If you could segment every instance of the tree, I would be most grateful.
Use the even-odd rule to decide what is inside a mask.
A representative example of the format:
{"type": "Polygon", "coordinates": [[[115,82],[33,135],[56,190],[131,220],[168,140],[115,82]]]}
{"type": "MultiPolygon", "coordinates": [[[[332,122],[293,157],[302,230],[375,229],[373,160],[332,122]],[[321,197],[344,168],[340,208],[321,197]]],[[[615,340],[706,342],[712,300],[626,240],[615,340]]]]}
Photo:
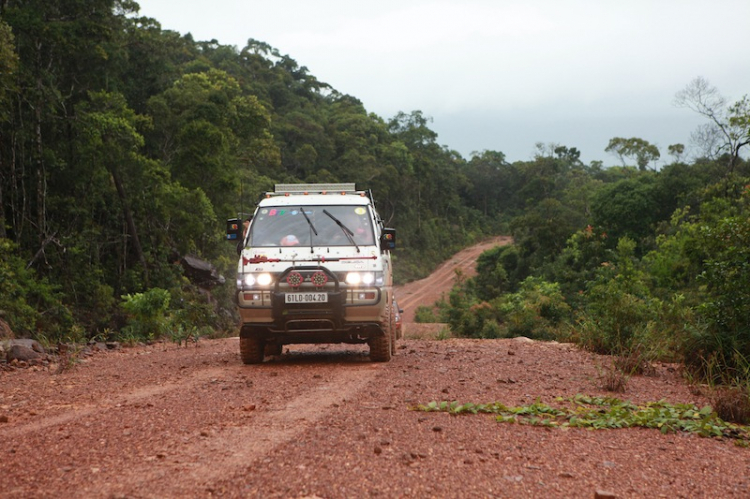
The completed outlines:
{"type": "Polygon", "coordinates": [[[126,17],[137,8],[137,4],[128,0],[90,0],[84,1],[46,0],[5,0],[0,6],[4,21],[12,27],[20,60],[18,75],[19,95],[15,100],[11,128],[13,150],[8,153],[19,164],[10,166],[26,177],[18,180],[25,192],[17,194],[21,205],[15,206],[13,224],[14,236],[18,242],[25,237],[36,240],[37,246],[42,249],[55,231],[48,223],[49,177],[66,163],[74,160],[68,157],[70,139],[68,135],[72,111],[77,103],[86,99],[87,91],[105,86],[109,75],[110,58],[118,49],[118,40],[126,17]]]}
{"type": "Polygon", "coordinates": [[[573,147],[569,148],[565,146],[561,145],[554,149],[555,154],[557,158],[567,163],[572,166],[581,166],[582,164],[580,158],[581,152],[577,148],[573,147]]]}
{"type": "Polygon", "coordinates": [[[685,146],[680,143],[676,144],[668,145],[668,153],[675,158],[675,162],[680,162],[685,150],[685,146]]]}
{"type": "Polygon", "coordinates": [[[507,207],[506,203],[514,186],[509,175],[511,168],[502,152],[484,151],[474,155],[464,169],[472,187],[466,202],[478,209],[486,216],[491,214],[497,215],[503,207],[507,207]]]}
{"type": "Polygon", "coordinates": [[[557,199],[549,197],[541,201],[535,206],[514,219],[510,225],[515,242],[521,250],[521,255],[529,266],[540,267],[546,262],[555,258],[565,246],[567,240],[581,224],[581,217],[578,212],[565,205],[557,199]]]}
{"type": "Polygon", "coordinates": [[[128,231],[134,250],[141,265],[145,282],[148,287],[149,280],[149,270],[144,251],[140,241],[139,233],[131,207],[131,201],[125,186],[123,171],[128,165],[138,161],[136,150],[143,148],[144,138],[138,133],[137,128],[144,119],[128,108],[122,95],[101,92],[91,94],[91,102],[79,106],[80,117],[81,147],[92,162],[92,167],[99,163],[109,171],[119,199],[128,231]]]}
{"type": "Polygon", "coordinates": [[[127,17],[125,21],[123,50],[116,53],[111,57],[113,66],[110,87],[115,88],[126,97],[129,105],[136,113],[146,114],[148,100],[151,96],[159,94],[172,86],[190,66],[191,62],[197,60],[205,61],[200,55],[198,48],[189,35],[182,36],[175,31],[164,31],[156,20],[144,17],[138,18],[127,17]]]}
{"type": "Polygon", "coordinates": [[[591,206],[594,225],[604,230],[615,243],[620,237],[628,237],[638,241],[653,233],[654,224],[663,218],[660,212],[660,204],[656,194],[656,183],[654,174],[648,173],[631,178],[627,178],[614,183],[603,186],[594,196],[591,206]]]}
{"type": "Polygon", "coordinates": [[[250,168],[258,169],[257,160],[278,160],[278,155],[267,150],[274,148],[269,136],[270,115],[254,96],[243,95],[237,80],[223,71],[212,69],[206,72],[185,75],[166,91],[150,99],[148,108],[153,117],[155,125],[154,131],[149,137],[150,150],[169,168],[173,179],[189,189],[201,188],[207,195],[218,213],[229,214],[233,212],[239,198],[241,173],[250,168]]]}
{"type": "MultiPolygon", "coordinates": [[[[0,19],[0,123],[6,122],[12,113],[11,108],[11,98],[16,91],[15,76],[18,66],[18,56],[14,49],[14,38],[11,29],[4,21],[0,19]]],[[[5,164],[2,155],[0,155],[0,238],[6,237],[6,220],[4,207],[3,190],[4,178],[10,166],[5,164]]],[[[0,130],[0,143],[4,140],[1,128],[0,130]]]]}
{"type": "Polygon", "coordinates": [[[625,166],[625,157],[635,158],[637,166],[641,171],[645,170],[649,163],[660,158],[660,154],[657,147],[642,139],[638,138],[626,138],[615,137],[610,140],[608,145],[604,151],[617,155],[625,166]]]}
{"type": "Polygon", "coordinates": [[[717,88],[702,77],[696,77],[682,90],[675,95],[675,104],[680,107],[685,107],[707,118],[709,123],[701,127],[690,137],[703,151],[708,158],[715,158],[722,154],[728,154],[727,174],[732,174],[737,164],[741,149],[750,143],[750,101],[745,97],[733,105],[728,106],[727,101],[719,92],[717,88]]]}
{"type": "Polygon", "coordinates": [[[566,146],[556,143],[548,143],[538,142],[534,144],[536,151],[534,155],[535,159],[548,158],[555,158],[562,161],[570,166],[578,166],[582,165],[580,158],[580,151],[574,147],[569,148],[566,146]]]}
{"type": "Polygon", "coordinates": [[[17,90],[15,80],[15,74],[18,68],[18,56],[14,48],[14,44],[15,40],[10,27],[0,18],[0,121],[5,121],[10,113],[9,106],[10,100],[17,90]]]}

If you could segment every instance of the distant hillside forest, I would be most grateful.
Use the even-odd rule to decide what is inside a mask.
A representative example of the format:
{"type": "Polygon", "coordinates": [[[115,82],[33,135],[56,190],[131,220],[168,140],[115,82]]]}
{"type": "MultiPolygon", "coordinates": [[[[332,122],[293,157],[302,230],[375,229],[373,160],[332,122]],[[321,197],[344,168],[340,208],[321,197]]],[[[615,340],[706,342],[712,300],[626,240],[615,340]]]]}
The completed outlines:
{"type": "Polygon", "coordinates": [[[399,230],[395,264],[399,283],[421,277],[458,249],[495,234],[512,234],[516,244],[483,254],[476,279],[464,279],[438,309],[420,309],[423,319],[446,320],[456,334],[482,337],[527,336],[573,340],[595,351],[666,357],[688,356],[706,371],[719,364],[741,369],[750,354],[750,167],[740,154],[750,139],[750,102],[728,102],[701,77],[676,90],[676,100],[687,112],[704,115],[706,124],[685,140],[701,153],[688,159],[681,143],[662,151],[642,138],[613,137],[607,149],[616,165],[584,164],[576,147],[539,143],[534,160],[509,163],[501,151],[483,151],[466,158],[438,142],[428,116],[417,110],[386,118],[370,113],[356,97],[342,94],[266,43],[251,39],[240,49],[162,29],[157,20],[138,16],[139,6],[130,0],[5,0],[0,8],[0,315],[16,334],[54,342],[109,338],[137,340],[159,336],[200,334],[236,328],[232,299],[236,252],[223,238],[226,219],[251,210],[260,194],[279,182],[355,182],[358,188],[371,190],[386,224],[399,230]],[[210,262],[227,283],[187,270],[186,259],[210,262]]]}

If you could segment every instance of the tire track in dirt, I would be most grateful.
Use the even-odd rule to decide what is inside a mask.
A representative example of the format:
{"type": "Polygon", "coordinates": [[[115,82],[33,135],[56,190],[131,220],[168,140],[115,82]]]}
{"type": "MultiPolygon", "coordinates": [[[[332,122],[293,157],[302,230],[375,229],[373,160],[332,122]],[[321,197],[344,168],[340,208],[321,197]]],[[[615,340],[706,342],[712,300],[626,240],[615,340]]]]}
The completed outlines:
{"type": "Polygon", "coordinates": [[[83,404],[79,405],[71,404],[70,409],[54,415],[44,416],[40,419],[8,429],[2,433],[2,437],[14,438],[32,432],[44,430],[54,426],[64,425],[78,419],[108,411],[121,406],[138,403],[175,390],[183,389],[187,386],[218,376],[226,372],[226,368],[212,368],[202,370],[176,382],[167,382],[156,385],[148,385],[118,396],[104,399],[96,404],[83,404]]]}
{"type": "Polygon", "coordinates": [[[210,494],[213,490],[212,484],[224,480],[233,475],[251,471],[253,463],[278,446],[286,444],[330,413],[332,409],[353,397],[373,380],[382,366],[378,364],[360,364],[354,369],[336,369],[326,382],[312,387],[292,399],[282,408],[256,414],[248,423],[230,422],[218,433],[193,444],[182,447],[166,461],[152,460],[123,470],[114,484],[111,478],[93,482],[90,487],[80,492],[79,497],[89,497],[94,490],[97,496],[110,497],[141,495],[144,489],[153,491],[149,497],[170,497],[193,496],[199,491],[205,491],[210,494]]]}

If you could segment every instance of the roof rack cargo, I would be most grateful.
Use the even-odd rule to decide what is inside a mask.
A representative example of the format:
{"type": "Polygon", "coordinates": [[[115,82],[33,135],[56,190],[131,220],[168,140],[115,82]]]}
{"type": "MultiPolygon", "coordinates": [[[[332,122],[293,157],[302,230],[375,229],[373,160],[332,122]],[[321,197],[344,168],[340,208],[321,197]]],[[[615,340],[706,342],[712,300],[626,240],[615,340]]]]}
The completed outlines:
{"type": "Polygon", "coordinates": [[[317,194],[327,192],[331,193],[336,192],[357,193],[355,186],[355,183],[325,183],[307,184],[304,183],[300,184],[275,184],[275,188],[274,192],[277,194],[294,193],[304,193],[317,194]]]}

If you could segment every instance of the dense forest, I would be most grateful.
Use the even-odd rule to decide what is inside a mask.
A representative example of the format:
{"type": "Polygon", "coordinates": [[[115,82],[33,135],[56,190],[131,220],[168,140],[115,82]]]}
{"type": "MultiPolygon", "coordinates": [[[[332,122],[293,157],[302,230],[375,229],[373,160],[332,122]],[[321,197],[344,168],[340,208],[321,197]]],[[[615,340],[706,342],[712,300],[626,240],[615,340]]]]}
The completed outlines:
{"type": "Polygon", "coordinates": [[[421,308],[422,319],[447,321],[455,334],[488,338],[519,335],[574,341],[592,350],[642,359],[667,358],[689,361],[703,376],[750,376],[750,167],[741,154],[750,140],[750,101],[727,102],[705,79],[697,78],[676,92],[676,103],[705,117],[705,124],[689,139],[700,153],[687,159],[682,143],[668,146],[669,161],[660,161],[660,149],[641,138],[612,138],[607,148],[617,165],[583,164],[578,148],[557,144],[539,144],[533,160],[509,163],[501,151],[483,151],[466,158],[438,142],[428,116],[417,110],[386,118],[370,113],[356,97],[341,93],[265,42],[250,39],[242,49],[161,29],[158,20],[140,17],[138,4],[129,0],[5,0],[0,6],[0,316],[16,333],[52,343],[107,338],[125,340],[234,331],[232,296],[236,253],[223,239],[224,221],[253,207],[260,194],[279,182],[355,182],[358,188],[372,190],[382,218],[399,232],[395,263],[398,282],[419,278],[456,250],[490,235],[512,234],[515,244],[485,253],[478,263],[478,277],[463,280],[437,309],[421,308]],[[213,276],[192,272],[187,258],[212,263],[213,276]]]}

